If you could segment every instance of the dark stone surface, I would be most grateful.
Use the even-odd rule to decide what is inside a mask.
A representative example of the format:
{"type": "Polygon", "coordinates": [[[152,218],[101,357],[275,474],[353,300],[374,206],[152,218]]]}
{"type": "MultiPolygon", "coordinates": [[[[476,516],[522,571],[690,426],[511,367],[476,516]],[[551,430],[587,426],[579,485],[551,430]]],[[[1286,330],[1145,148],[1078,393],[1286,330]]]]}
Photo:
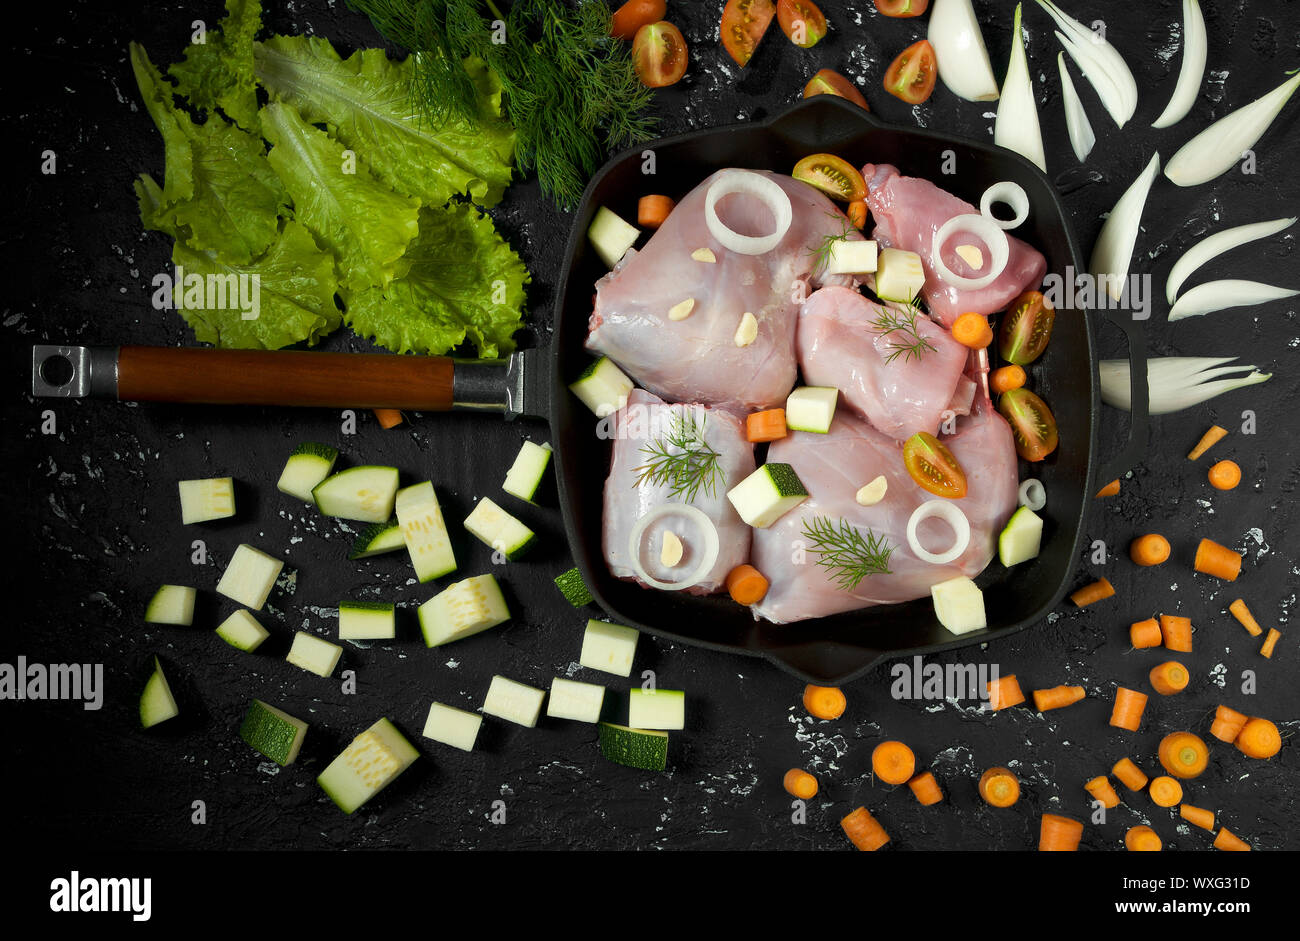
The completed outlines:
{"type": "MultiPolygon", "coordinates": [[[[193,344],[180,318],[149,306],[150,278],[168,267],[169,240],[141,231],[130,182],[139,171],[161,172],[161,140],[137,102],[125,44],[136,38],[162,63],[179,57],[195,18],[218,19],[219,3],[40,5],[25,29],[9,31],[6,91],[11,165],[2,238],[9,281],[0,313],[8,388],[3,407],[11,612],[0,634],[0,660],[103,663],[108,694],[101,712],[72,703],[0,702],[7,747],[4,777],[13,834],[93,848],[845,848],[836,821],[859,803],[875,811],[901,849],[1024,849],[1036,844],[1039,812],[1089,813],[1083,782],[1128,754],[1151,773],[1160,736],[1183,727],[1205,735],[1217,702],[1276,719],[1287,737],[1297,729],[1294,525],[1297,463],[1297,307],[1285,301],[1166,326],[1162,280],[1180,253],[1211,230],[1296,213],[1300,188],[1295,101],[1258,146],[1258,169],[1183,191],[1160,177],[1149,200],[1133,269],[1155,276],[1151,355],[1234,355],[1276,374],[1270,382],[1152,422],[1150,459],[1090,516],[1087,534],[1110,548],[1106,564],[1079,559],[1077,583],[1109,576],[1118,597],[1081,612],[1065,605],[1045,623],[998,642],[935,658],[938,663],[996,663],[1030,688],[1081,683],[1089,699],[1044,717],[1024,707],[989,716],[970,703],[892,699],[887,666],[847,688],[848,712],[836,723],[810,722],[799,705],[800,685],[766,664],[642,638],[635,667],[688,694],[688,730],[672,736],[669,772],[646,775],[602,761],[590,726],[544,719],[534,731],[487,719],[476,752],[464,755],[418,737],[431,700],[476,709],[495,672],[542,687],[558,674],[626,688],[625,682],[576,667],[585,613],[568,608],[550,583],[569,564],[554,499],[520,514],[542,537],[542,549],[506,575],[515,622],[435,652],[419,642],[413,611],[432,591],[412,583],[402,554],[349,564],[342,527],[278,494],[273,484],[289,448],[302,439],[336,443],[349,461],[396,464],[408,480],[433,478],[453,520],[497,486],[522,437],[545,439],[545,427],[446,415],[386,433],[363,413],[355,436],[343,436],[335,413],[32,401],[25,391],[31,342],[193,344]],[[354,818],[343,818],[313,780],[349,739],[386,714],[421,748],[422,760],[354,818]],[[1127,624],[1160,612],[1188,614],[1197,626],[1190,690],[1167,701],[1153,695],[1138,734],[1106,726],[1116,684],[1142,689],[1160,651],[1129,651],[1127,624]],[[333,635],[332,609],[343,596],[399,601],[399,642],[346,647],[341,669],[356,670],[356,695],[283,662],[294,630],[333,635]],[[247,541],[285,558],[287,577],[261,616],[274,635],[253,657],[226,647],[210,631],[233,607],[212,588],[235,546],[247,541]],[[299,763],[278,772],[234,734],[249,698],[260,697],[312,723],[299,763]],[[884,738],[906,740],[949,795],[943,805],[921,809],[908,792],[872,782],[869,752],[884,738]],[[222,523],[180,527],[175,480],[218,475],[239,479],[238,516],[222,523]],[[1214,421],[1234,431],[1212,454],[1242,464],[1244,485],[1219,494],[1183,455],[1214,421]],[[142,608],[159,582],[197,584],[202,596],[192,629],[144,625],[142,608]],[[181,717],[145,734],[136,728],[137,696],[158,654],[180,701],[181,717]],[[1191,573],[1191,551],[1202,534],[1247,553],[1241,579],[1231,586],[1191,573]],[[974,790],[980,771],[1009,764],[1024,781],[1023,801],[1010,812],[984,808],[974,790]],[[1271,662],[1225,611],[1237,596],[1284,635],[1271,662]],[[779,780],[795,764],[816,772],[823,788],[797,826],[779,780]],[[1163,568],[1139,570],[1124,556],[1129,539],[1147,530],[1166,533],[1175,551],[1163,568]],[[207,565],[191,564],[191,540],[207,542],[207,565]],[[57,175],[37,170],[45,149],[58,153],[57,175]],[[1255,411],[1258,434],[1238,434],[1245,408],[1255,411]],[[40,434],[42,409],[54,410],[58,434],[40,434]],[[1257,693],[1241,693],[1243,670],[1257,671],[1257,693]],[[507,824],[489,822],[495,800],[505,801],[507,824]],[[196,800],[206,802],[206,825],[190,822],[196,800]]],[[[1099,141],[1082,175],[1066,142],[1050,19],[1035,6],[1024,11],[1050,170],[1061,177],[1082,245],[1091,245],[1105,213],[1157,147],[1164,158],[1213,119],[1275,87],[1295,62],[1300,26],[1289,2],[1206,3],[1210,48],[1206,80],[1191,115],[1169,131],[1148,128],[1171,94],[1179,62],[1179,3],[1070,2],[1080,20],[1102,19],[1140,81],[1138,115],[1120,132],[1073,69],[1099,141]]],[[[716,44],[718,3],[675,2],[669,13],[691,42],[692,67],[681,84],[657,96],[666,134],[764,116],[793,97],[817,67],[836,67],[858,81],[879,116],[987,140],[993,106],[959,101],[943,89],[914,109],[881,92],[879,79],[892,56],[924,33],[924,21],[884,20],[863,0],[824,3],[832,32],[811,52],[791,46],[774,28],[742,75],[716,44]]],[[[1212,740],[1211,767],[1185,791],[1260,849],[1298,848],[1295,746],[1265,764],[1212,740]]],[[[531,331],[544,339],[567,222],[528,182],[514,186],[494,216],[532,270],[531,331]]],[[[1132,795],[1104,824],[1086,828],[1086,849],[1118,849],[1128,826],[1149,821],[1172,848],[1205,849],[1212,837],[1132,795]]],[[[319,32],[345,49],[378,42],[368,22],[336,3],[296,2],[267,11],[271,29],[319,32]]],[[[1295,235],[1290,232],[1218,259],[1198,275],[1296,284],[1295,235]]],[[[999,77],[1010,45],[1010,5],[976,0],[999,77]]],[[[488,551],[451,527],[465,573],[487,569],[488,551]]],[[[1124,418],[1106,410],[1103,447],[1123,430],[1124,418]]],[[[342,330],[326,348],[365,348],[342,330]]],[[[1120,337],[1104,334],[1103,353],[1120,356],[1120,337]]]]}

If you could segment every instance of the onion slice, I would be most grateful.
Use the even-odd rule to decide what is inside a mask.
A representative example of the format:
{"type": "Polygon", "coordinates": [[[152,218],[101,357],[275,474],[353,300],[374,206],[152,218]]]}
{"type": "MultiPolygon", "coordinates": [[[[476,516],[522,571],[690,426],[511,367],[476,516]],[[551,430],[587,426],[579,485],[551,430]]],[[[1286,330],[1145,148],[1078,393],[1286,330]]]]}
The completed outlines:
{"type": "Polygon", "coordinates": [[[931,247],[931,262],[937,274],[947,283],[961,290],[975,290],[988,286],[1002,273],[1008,263],[1009,245],[1005,232],[987,215],[971,213],[950,217],[935,233],[931,247]],[[974,278],[967,278],[954,274],[944,260],[942,249],[948,237],[957,232],[962,232],[979,237],[989,250],[988,270],[984,275],[974,278]]]}
{"type": "Polygon", "coordinates": [[[999,98],[999,89],[971,0],[932,0],[927,37],[934,49],[939,76],[947,88],[960,98],[971,101],[991,101],[999,98]]]}
{"type": "Polygon", "coordinates": [[[685,590],[692,587],[704,579],[716,563],[720,548],[719,535],[715,524],[701,509],[689,504],[669,502],[654,507],[638,520],[629,537],[629,554],[632,567],[640,579],[653,587],[669,591],[685,590]],[[668,515],[683,515],[695,522],[701,529],[704,542],[699,564],[682,580],[671,582],[662,581],[649,575],[640,561],[640,542],[647,528],[660,518],[668,515]]]}
{"type": "Polygon", "coordinates": [[[949,500],[943,499],[933,499],[920,504],[910,516],[906,530],[906,536],[909,547],[920,560],[935,564],[946,564],[958,558],[969,547],[971,532],[969,521],[961,509],[949,500]],[[953,544],[943,553],[933,553],[922,547],[916,534],[920,523],[930,517],[938,517],[948,522],[954,531],[955,536],[953,544]]]}
{"type": "Polygon", "coordinates": [[[1055,34],[1063,47],[1093,86],[1106,109],[1120,128],[1135,114],[1138,96],[1136,79],[1117,50],[1100,35],[1062,12],[1049,0],[1036,0],[1053,19],[1061,30],[1055,34]]]}
{"type": "Polygon", "coordinates": [[[1153,128],[1166,128],[1178,123],[1190,110],[1200,89],[1207,58],[1207,35],[1204,19],[1197,0],[1183,0],[1183,55],[1179,74],[1173,95],[1163,112],[1152,125],[1153,128]]]}
{"type": "Polygon", "coordinates": [[[1001,181],[988,187],[982,195],[980,203],[981,214],[989,218],[995,225],[1004,230],[1014,229],[1023,223],[1029,217],[1029,199],[1023,188],[1013,181],[1001,181]],[[993,204],[999,202],[1011,207],[1015,214],[1012,220],[1002,220],[995,217],[992,212],[993,204]]]}
{"type": "Polygon", "coordinates": [[[1021,154],[1045,172],[1046,166],[1033,85],[1028,69],[1021,33],[1021,4],[1017,3],[1015,11],[1010,59],[997,110],[994,129],[994,143],[1021,154]]]}
{"type": "MultiPolygon", "coordinates": [[[[1147,381],[1149,393],[1149,414],[1166,414],[1196,405],[1216,396],[1242,387],[1267,381],[1272,375],[1259,372],[1253,365],[1222,365],[1232,362],[1236,357],[1166,357],[1148,359],[1147,381]],[[1243,371],[1250,370],[1248,375],[1220,379],[1216,378],[1243,371]]],[[[1131,409],[1130,362],[1124,360],[1104,360],[1098,363],[1102,402],[1126,411],[1131,409]]]]}
{"type": "Polygon", "coordinates": [[[1018,492],[1018,505],[1026,506],[1032,511],[1036,512],[1044,508],[1046,504],[1046,493],[1044,485],[1038,479],[1028,478],[1021,483],[1018,492]]]}
{"type": "Polygon", "coordinates": [[[1095,143],[1095,134],[1067,69],[1063,52],[1058,54],[1058,63],[1067,128],[1072,149],[1080,162],[1084,162],[1095,143]]]}
{"type": "Polygon", "coordinates": [[[1229,308],[1255,305],[1300,294],[1300,291],[1278,287],[1249,280],[1227,279],[1204,283],[1193,288],[1181,296],[1171,309],[1168,316],[1170,322],[1195,316],[1199,316],[1229,308]]]}
{"type": "Polygon", "coordinates": [[[1253,148],[1300,85],[1300,72],[1270,92],[1220,119],[1191,139],[1178,150],[1165,168],[1165,175],[1178,186],[1190,186],[1206,182],[1220,175],[1241,160],[1244,152],[1253,148]]]}
{"type": "Polygon", "coordinates": [[[1171,270],[1166,283],[1166,300],[1172,305],[1183,282],[1200,267],[1215,257],[1231,249],[1255,240],[1273,235],[1289,227],[1297,221],[1297,216],[1228,228],[1206,238],[1183,254],[1171,270]]]}
{"type": "Polygon", "coordinates": [[[712,183],[706,195],[705,218],[708,229],[715,239],[727,249],[746,255],[760,255],[776,248],[792,224],[793,212],[789,196],[781,186],[768,177],[752,171],[732,170],[723,173],[712,183]],[[775,222],[774,232],[764,236],[745,236],[727,227],[718,216],[716,206],[723,197],[735,193],[749,194],[762,201],[772,212],[775,222]]]}
{"type": "Polygon", "coordinates": [[[1155,153],[1144,170],[1117,202],[1103,226],[1093,249],[1089,267],[1099,286],[1104,284],[1108,294],[1117,301],[1122,299],[1128,278],[1128,272],[1147,196],[1160,164],[1159,153],[1155,153]]]}

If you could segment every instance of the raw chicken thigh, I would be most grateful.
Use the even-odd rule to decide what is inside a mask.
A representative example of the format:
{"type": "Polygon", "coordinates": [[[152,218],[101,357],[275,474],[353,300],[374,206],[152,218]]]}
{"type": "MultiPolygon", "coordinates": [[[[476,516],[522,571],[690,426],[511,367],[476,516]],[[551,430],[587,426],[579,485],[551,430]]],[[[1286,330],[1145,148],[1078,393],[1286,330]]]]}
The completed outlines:
{"type": "MultiPolygon", "coordinates": [[[[707,594],[721,589],[728,571],[748,560],[752,528],[742,521],[727,498],[725,492],[755,470],[753,446],[746,438],[742,421],[729,412],[692,405],[668,405],[656,396],[637,388],[611,422],[614,438],[612,466],[604,488],[603,549],[607,565],[615,576],[645,584],[631,565],[631,540],[639,519],[665,504],[688,503],[703,512],[716,527],[719,545],[717,559],[690,593],[707,594]],[[717,475],[700,475],[702,484],[688,501],[685,494],[674,495],[672,482],[638,483],[642,468],[656,456],[644,450],[656,442],[670,454],[681,454],[683,449],[667,440],[689,441],[681,432],[701,429],[704,444],[717,454],[717,475]]],[[[647,526],[638,541],[637,556],[648,576],[663,582],[680,582],[700,564],[705,543],[702,525],[685,513],[668,512],[647,526]],[[661,554],[665,532],[671,530],[679,539],[683,552],[677,565],[664,564],[661,554]]]]}
{"type": "MultiPolygon", "coordinates": [[[[881,604],[902,602],[926,596],[933,584],[961,575],[974,577],[993,559],[996,537],[1017,503],[1017,460],[1010,427],[981,392],[972,415],[959,420],[957,434],[943,439],[964,470],[968,483],[967,497],[952,501],[969,519],[972,539],[964,553],[949,564],[934,564],[918,558],[907,545],[906,530],[911,513],[924,501],[942,499],[919,488],[905,469],[900,443],[846,412],[837,412],[829,434],[798,433],[771,444],[767,460],[792,464],[811,496],[768,528],[755,530],[752,563],[772,581],[767,595],[754,608],[755,615],[780,624],[881,604]],[[842,517],[861,532],[869,529],[895,547],[887,563],[892,574],[868,574],[852,591],[842,590],[818,562],[819,554],[803,531],[804,523],[819,514],[835,521],[842,517]],[[858,489],[881,474],[889,481],[886,496],[874,506],[860,506],[855,499],[858,489]]],[[[953,540],[949,525],[930,517],[918,527],[918,541],[931,552],[942,552],[953,540]]]]}
{"type": "MultiPolygon", "coordinates": [[[[922,294],[933,317],[949,328],[961,313],[990,314],[1004,310],[1020,293],[1040,286],[1046,270],[1046,262],[1042,254],[1008,232],[1009,252],[1005,269],[989,286],[975,290],[962,290],[945,283],[933,268],[932,247],[935,232],[953,216],[979,213],[978,209],[924,179],[904,176],[893,166],[867,164],[861,169],[869,190],[867,201],[875,225],[873,236],[882,248],[893,247],[915,252],[921,256],[926,278],[922,294]]],[[[948,241],[943,257],[950,270],[959,277],[975,277],[980,274],[955,253],[955,238],[948,241]]]]}
{"type": "MultiPolygon", "coordinates": [[[[818,287],[815,251],[827,236],[843,235],[848,221],[820,191],[789,176],[759,171],[723,170],[712,175],[683,198],[646,245],[597,282],[586,348],[607,355],[641,386],[671,401],[695,402],[745,412],[782,405],[796,381],[794,338],[798,305],[809,292],[795,281],[807,281],[818,287]],[[726,249],[711,233],[706,221],[706,198],[710,186],[724,174],[758,173],[776,182],[791,200],[792,223],[776,247],[762,254],[748,255],[726,249]],[[737,332],[747,311],[757,319],[757,336],[746,346],[737,345],[737,332]],[[681,319],[670,319],[669,310],[691,300],[689,313],[681,319]]],[[[718,217],[727,227],[743,235],[758,236],[774,231],[773,213],[757,195],[733,192],[717,202],[718,217]]],[[[827,283],[850,283],[842,276],[827,283]]]]}
{"type": "Polygon", "coordinates": [[[881,328],[882,307],[850,288],[830,286],[813,293],[801,309],[797,331],[797,353],[804,380],[808,385],[837,387],[842,401],[886,435],[901,440],[921,431],[937,434],[946,409],[962,415],[969,411],[973,383],[962,374],[971,351],[953,339],[950,333],[924,316],[895,306],[889,313],[894,317],[914,317],[916,336],[900,329],[885,333],[881,328]],[[924,339],[933,349],[920,351],[920,356],[912,356],[898,349],[916,342],[917,337],[924,339]]]}

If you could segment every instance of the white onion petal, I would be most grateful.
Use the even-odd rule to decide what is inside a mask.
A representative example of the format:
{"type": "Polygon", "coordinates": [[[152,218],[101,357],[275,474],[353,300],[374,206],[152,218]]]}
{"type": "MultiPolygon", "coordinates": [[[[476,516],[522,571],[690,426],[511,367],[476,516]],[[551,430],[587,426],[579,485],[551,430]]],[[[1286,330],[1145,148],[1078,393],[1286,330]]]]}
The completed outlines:
{"type": "Polygon", "coordinates": [[[1152,124],[1152,128],[1164,128],[1172,126],[1185,117],[1194,103],[1200,88],[1207,59],[1207,36],[1204,19],[1197,0],[1183,0],[1183,56],[1175,89],[1170,101],[1158,119],[1152,124]]]}
{"type": "Polygon", "coordinates": [[[961,290],[976,290],[988,286],[1004,271],[1009,259],[1009,244],[1005,231],[986,215],[970,213],[951,217],[935,232],[931,248],[931,262],[937,274],[947,283],[961,290]],[[977,236],[984,242],[989,251],[987,270],[983,275],[973,278],[967,278],[955,274],[943,259],[943,246],[948,237],[958,231],[977,236]]]}
{"type": "Polygon", "coordinates": [[[1028,69],[1021,33],[1021,5],[1017,3],[1014,20],[1011,54],[996,114],[994,130],[994,143],[1021,154],[1045,172],[1046,166],[1033,85],[1028,69]]]}
{"type": "Polygon", "coordinates": [[[1278,287],[1249,280],[1225,279],[1204,283],[1191,289],[1180,297],[1170,310],[1168,317],[1170,322],[1195,316],[1199,316],[1229,308],[1255,305],[1300,294],[1300,291],[1278,287]]]}
{"type": "Polygon", "coordinates": [[[1061,29],[1055,35],[1092,85],[1109,113],[1120,128],[1134,115],[1137,103],[1137,84],[1131,71],[1116,49],[1097,33],[1062,12],[1049,0],[1037,0],[1040,6],[1050,15],[1061,29]]]}
{"type": "Polygon", "coordinates": [[[1079,162],[1084,162],[1095,143],[1095,134],[1065,64],[1064,53],[1058,53],[1058,63],[1067,128],[1072,148],[1079,162]]]}
{"type": "Polygon", "coordinates": [[[960,98],[971,101],[991,101],[999,98],[999,90],[979,24],[970,0],[932,0],[927,38],[934,48],[939,77],[947,88],[960,98]]]}
{"type": "Polygon", "coordinates": [[[1207,182],[1231,168],[1258,142],[1300,84],[1300,72],[1270,92],[1220,119],[1187,142],[1174,155],[1165,169],[1165,175],[1178,186],[1189,186],[1207,182]]]}
{"type": "Polygon", "coordinates": [[[959,558],[969,545],[971,533],[970,523],[963,511],[948,499],[934,499],[922,503],[914,510],[909,519],[906,530],[906,536],[909,547],[920,560],[935,564],[945,564],[959,558]],[[920,523],[930,517],[938,517],[948,522],[954,531],[955,536],[953,544],[944,552],[935,554],[925,549],[918,540],[917,531],[920,523]]]}
{"type": "Polygon", "coordinates": [[[1171,270],[1166,283],[1166,300],[1172,305],[1183,282],[1202,265],[1228,250],[1258,239],[1268,237],[1289,227],[1297,221],[1297,216],[1229,228],[1207,237],[1182,255],[1171,270]]]}
{"type": "Polygon", "coordinates": [[[1029,212],[1029,199],[1024,189],[1013,181],[1001,181],[988,187],[982,195],[980,203],[981,214],[987,217],[1000,228],[1006,230],[1014,229],[1027,220],[1029,212]],[[1012,220],[1002,220],[995,217],[992,212],[993,203],[1005,203],[1012,208],[1015,214],[1012,220]]]}
{"type": "Polygon", "coordinates": [[[1128,278],[1128,272],[1147,196],[1160,164],[1159,153],[1155,153],[1148,164],[1117,202],[1103,226],[1093,249],[1089,267],[1092,275],[1100,285],[1104,284],[1109,295],[1117,301],[1122,299],[1128,278]]]}
{"type": "Polygon", "coordinates": [[[1044,485],[1038,479],[1028,478],[1021,483],[1018,492],[1018,505],[1027,506],[1031,511],[1038,512],[1046,506],[1046,493],[1044,485]]]}
{"type": "MultiPolygon", "coordinates": [[[[1253,365],[1219,365],[1232,362],[1236,357],[1165,357],[1148,360],[1147,380],[1149,395],[1149,414],[1166,414],[1196,405],[1216,396],[1242,387],[1267,381],[1272,374],[1261,373],[1253,365]],[[1207,381],[1216,377],[1249,369],[1249,375],[1207,381]]],[[[1130,363],[1126,360],[1104,360],[1098,363],[1102,402],[1126,411],[1131,409],[1130,363]]]]}
{"type": "Polygon", "coordinates": [[[720,548],[719,534],[713,521],[699,508],[689,504],[669,502],[654,507],[638,520],[629,537],[629,553],[631,565],[639,579],[656,588],[669,591],[683,590],[694,586],[704,579],[716,563],[720,548]],[[649,526],[662,517],[669,515],[681,515],[693,520],[701,529],[704,545],[699,564],[682,580],[671,582],[662,581],[649,575],[640,561],[640,545],[642,537],[649,526]]]}
{"type": "Polygon", "coordinates": [[[705,218],[710,232],[724,248],[746,255],[759,255],[775,249],[792,225],[793,213],[789,196],[781,186],[768,177],[751,171],[731,170],[723,173],[711,184],[706,195],[705,218]],[[719,200],[732,193],[742,193],[758,197],[771,211],[775,221],[774,232],[764,236],[745,236],[727,227],[718,216],[716,207],[719,200]]]}

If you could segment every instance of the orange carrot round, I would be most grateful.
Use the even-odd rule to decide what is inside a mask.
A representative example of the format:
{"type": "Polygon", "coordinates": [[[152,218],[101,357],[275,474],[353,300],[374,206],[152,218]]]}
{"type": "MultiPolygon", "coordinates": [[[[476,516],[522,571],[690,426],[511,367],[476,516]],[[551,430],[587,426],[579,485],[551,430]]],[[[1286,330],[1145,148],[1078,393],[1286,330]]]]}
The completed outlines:
{"type": "Polygon", "coordinates": [[[1159,620],[1162,637],[1166,648],[1176,652],[1192,652],[1192,626],[1190,618],[1161,614],[1159,620]]]}
{"type": "Polygon", "coordinates": [[[1077,607],[1081,608],[1114,595],[1115,591],[1108,579],[1103,578],[1091,584],[1076,590],[1070,597],[1077,607]]]}
{"type": "Polygon", "coordinates": [[[877,820],[863,807],[859,807],[841,819],[841,827],[854,846],[861,851],[876,851],[889,842],[890,837],[877,820]]]}
{"type": "Polygon", "coordinates": [[[1210,831],[1214,830],[1215,812],[1183,803],[1179,808],[1181,817],[1194,825],[1210,831]]]}
{"type": "Polygon", "coordinates": [[[1226,851],[1251,851],[1251,846],[1233,834],[1224,826],[1217,834],[1213,844],[1215,848],[1226,851]]]}
{"type": "Polygon", "coordinates": [[[1039,851],[1077,851],[1083,832],[1083,824],[1077,820],[1059,815],[1046,813],[1041,816],[1040,827],[1039,851]]]}
{"type": "Polygon", "coordinates": [[[995,394],[1000,394],[1004,392],[1023,387],[1028,379],[1026,373],[1022,366],[1014,364],[1003,366],[993,371],[990,376],[990,389],[995,394]]]}
{"type": "Polygon", "coordinates": [[[1162,807],[1171,807],[1177,804],[1182,800],[1183,792],[1181,784],[1174,777],[1164,776],[1159,776],[1151,780],[1148,790],[1149,795],[1154,803],[1162,807]]]}
{"type": "Polygon", "coordinates": [[[1244,725],[1235,739],[1236,747],[1244,754],[1251,758],[1267,759],[1277,754],[1281,746],[1280,734],[1276,724],[1266,719],[1252,716],[1244,725]]]}
{"type": "Polygon", "coordinates": [[[817,718],[829,720],[839,718],[846,709],[846,699],[840,688],[819,686],[808,684],[805,689],[803,696],[803,704],[808,713],[817,718]]]}
{"type": "Polygon", "coordinates": [[[1168,734],[1161,741],[1158,748],[1158,758],[1163,768],[1170,774],[1179,778],[1194,778],[1204,771],[1208,763],[1208,747],[1202,739],[1190,732],[1181,731],[1168,734]]]}
{"type": "Polygon", "coordinates": [[[846,212],[848,218],[851,224],[856,228],[860,230],[864,228],[867,220],[868,210],[867,204],[865,200],[854,200],[848,204],[846,212]]]}
{"type": "Polygon", "coordinates": [[[756,568],[746,563],[732,569],[728,574],[725,581],[730,597],[739,604],[748,606],[756,603],[764,598],[770,583],[756,568]]]}
{"type": "Polygon", "coordinates": [[[1105,808],[1112,808],[1120,804],[1120,799],[1110,782],[1107,776],[1103,775],[1094,778],[1085,783],[1084,787],[1095,800],[1100,801],[1105,808]]]}
{"type": "Polygon", "coordinates": [[[1113,496],[1119,494],[1121,488],[1119,479],[1118,478],[1103,486],[1096,494],[1096,498],[1101,498],[1113,496]]]}
{"type": "Polygon", "coordinates": [[[1147,701],[1146,694],[1123,687],[1118,686],[1109,725],[1131,731],[1138,731],[1147,701]]]}
{"type": "Polygon", "coordinates": [[[953,339],[965,346],[974,349],[983,349],[989,346],[993,338],[993,331],[986,316],[974,313],[963,313],[953,323],[951,329],[953,339]]]}
{"type": "Polygon", "coordinates": [[[1175,661],[1169,661],[1153,667],[1149,674],[1149,679],[1154,690],[1158,693],[1166,696],[1176,694],[1186,688],[1190,679],[1187,669],[1181,664],[1175,661]]]}
{"type": "Polygon", "coordinates": [[[981,797],[993,807],[1004,808],[1014,805],[1019,800],[1020,786],[1017,777],[1007,767],[991,767],[983,773],[978,784],[978,791],[981,797]]]}
{"type": "Polygon", "coordinates": [[[1209,482],[1214,488],[1224,491],[1233,489],[1239,485],[1242,475],[1239,465],[1230,460],[1221,460],[1210,468],[1207,475],[1209,482]]]}
{"type": "Polygon", "coordinates": [[[772,408],[749,414],[746,420],[746,436],[748,441],[755,443],[774,441],[787,436],[788,432],[784,408],[772,408]]]}
{"type": "Polygon", "coordinates": [[[1260,650],[1260,654],[1264,657],[1271,658],[1277,642],[1281,635],[1280,631],[1275,628],[1270,628],[1260,650]]]}
{"type": "Polygon", "coordinates": [[[1162,847],[1162,842],[1160,838],[1151,827],[1144,825],[1138,825],[1129,829],[1125,836],[1125,846],[1128,851],[1160,851],[1162,847]]]}
{"type": "Polygon", "coordinates": [[[932,773],[928,771],[914,777],[907,782],[909,786],[919,803],[926,807],[942,801],[943,793],[932,773]]]}
{"type": "Polygon", "coordinates": [[[906,744],[896,741],[885,741],[876,746],[872,754],[872,768],[876,776],[886,783],[893,785],[905,784],[913,775],[915,770],[915,755],[906,744]]]}
{"type": "Polygon", "coordinates": [[[1241,572],[1242,556],[1234,551],[1211,540],[1203,538],[1198,545],[1194,561],[1195,571],[1233,582],[1241,572]]]}
{"type": "Polygon", "coordinates": [[[1086,692],[1083,686],[1069,686],[1064,685],[1044,690],[1035,690],[1032,694],[1035,707],[1038,711],[1043,712],[1067,706],[1085,698],[1086,692]]]}
{"type": "Polygon", "coordinates": [[[645,227],[656,229],[661,226],[675,206],[675,201],[665,195],[649,194],[640,198],[638,202],[638,224],[645,227]]]}
{"type": "Polygon", "coordinates": [[[1170,542],[1162,535],[1154,533],[1144,535],[1134,540],[1130,546],[1130,556],[1133,562],[1141,566],[1153,566],[1162,564],[1169,558],[1171,551],[1170,542]]]}
{"type": "Polygon", "coordinates": [[[1216,710],[1216,714],[1210,729],[1210,735],[1224,742],[1234,743],[1238,735],[1248,720],[1247,716],[1228,707],[1219,704],[1216,710]]]}
{"type": "Polygon", "coordinates": [[[1133,648],[1149,648],[1159,646],[1162,642],[1162,635],[1157,620],[1152,618],[1139,622],[1135,622],[1130,627],[1130,638],[1133,648]]]}
{"type": "Polygon", "coordinates": [[[813,775],[802,769],[792,768],[783,777],[783,787],[788,793],[797,798],[804,800],[808,800],[816,796],[819,788],[817,780],[813,775]]]}
{"type": "Polygon", "coordinates": [[[1229,605],[1229,611],[1246,629],[1253,636],[1257,636],[1264,632],[1250,611],[1243,599],[1238,598],[1229,605]]]}
{"type": "Polygon", "coordinates": [[[990,681],[987,685],[989,696],[989,709],[996,711],[1025,702],[1025,697],[1014,673],[1006,676],[1000,676],[996,682],[990,681]]]}
{"type": "Polygon", "coordinates": [[[1112,768],[1112,772],[1130,791],[1139,791],[1146,786],[1148,779],[1146,774],[1140,770],[1132,760],[1126,757],[1118,761],[1112,768]]]}

